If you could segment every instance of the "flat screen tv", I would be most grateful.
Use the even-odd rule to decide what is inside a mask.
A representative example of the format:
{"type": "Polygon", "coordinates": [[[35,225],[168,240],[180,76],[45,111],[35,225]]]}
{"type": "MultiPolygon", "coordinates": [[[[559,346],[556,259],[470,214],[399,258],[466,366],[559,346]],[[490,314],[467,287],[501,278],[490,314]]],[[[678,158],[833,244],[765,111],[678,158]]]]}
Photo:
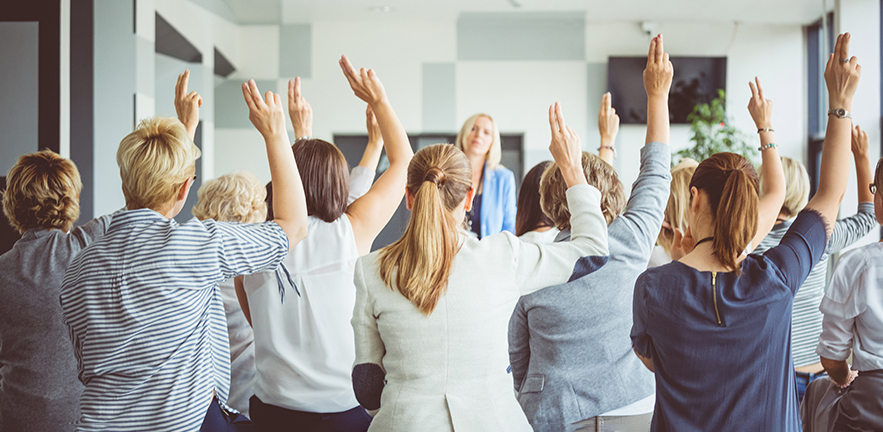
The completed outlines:
{"type": "MultiPolygon", "coordinates": [[[[696,104],[709,102],[717,96],[719,89],[726,89],[727,57],[670,57],[675,73],[669,100],[670,118],[671,123],[688,123],[687,117],[696,104]]],[[[643,84],[643,71],[646,65],[646,57],[610,57],[608,64],[608,88],[612,96],[612,103],[623,124],[646,124],[646,109],[647,99],[643,84]]]]}

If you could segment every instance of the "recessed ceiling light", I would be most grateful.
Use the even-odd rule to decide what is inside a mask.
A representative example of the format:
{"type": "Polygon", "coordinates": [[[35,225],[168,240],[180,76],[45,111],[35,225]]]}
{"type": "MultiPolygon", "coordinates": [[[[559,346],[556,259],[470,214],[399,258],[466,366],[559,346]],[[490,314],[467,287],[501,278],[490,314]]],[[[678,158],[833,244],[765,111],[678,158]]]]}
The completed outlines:
{"type": "Polygon", "coordinates": [[[370,12],[383,13],[388,13],[393,11],[393,8],[390,6],[374,6],[369,8],[370,12]]]}

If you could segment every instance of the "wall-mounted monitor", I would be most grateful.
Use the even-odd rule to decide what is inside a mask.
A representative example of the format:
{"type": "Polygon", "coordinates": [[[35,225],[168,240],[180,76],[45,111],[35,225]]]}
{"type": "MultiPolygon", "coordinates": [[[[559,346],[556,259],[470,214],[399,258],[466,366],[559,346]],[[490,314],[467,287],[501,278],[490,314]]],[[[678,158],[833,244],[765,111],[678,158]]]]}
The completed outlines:
{"type": "MultiPolygon", "coordinates": [[[[726,57],[670,57],[675,71],[669,101],[671,123],[688,123],[687,116],[696,104],[709,102],[718,95],[718,89],[726,89],[726,79],[727,61],[726,57]]],[[[608,64],[608,88],[612,96],[612,103],[623,124],[646,124],[646,113],[647,99],[643,84],[643,72],[647,61],[646,57],[610,57],[608,64]]]]}

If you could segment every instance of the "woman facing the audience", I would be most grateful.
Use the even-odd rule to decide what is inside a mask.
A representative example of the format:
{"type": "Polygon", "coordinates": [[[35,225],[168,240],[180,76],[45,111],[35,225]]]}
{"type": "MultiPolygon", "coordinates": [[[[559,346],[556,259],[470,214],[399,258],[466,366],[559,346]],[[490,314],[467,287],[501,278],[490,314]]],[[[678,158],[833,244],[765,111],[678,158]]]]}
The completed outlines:
{"type": "Polygon", "coordinates": [[[456,146],[466,154],[472,170],[472,188],[474,192],[473,201],[466,214],[466,222],[468,229],[480,238],[506,231],[514,233],[516,216],[515,180],[513,172],[500,165],[502,154],[500,133],[496,124],[489,115],[479,113],[468,118],[461,128],[456,138],[456,146]]]}

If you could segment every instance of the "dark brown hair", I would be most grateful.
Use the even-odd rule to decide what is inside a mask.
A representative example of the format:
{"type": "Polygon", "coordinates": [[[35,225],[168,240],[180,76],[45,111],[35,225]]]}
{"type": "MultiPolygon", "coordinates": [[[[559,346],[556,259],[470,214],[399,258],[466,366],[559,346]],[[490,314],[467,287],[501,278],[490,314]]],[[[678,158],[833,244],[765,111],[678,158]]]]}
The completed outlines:
{"type": "Polygon", "coordinates": [[[466,155],[454,145],[436,144],[422,149],[416,153],[409,164],[406,188],[413,196],[413,205],[408,226],[399,240],[380,250],[380,277],[389,287],[397,290],[427,316],[432,313],[442,295],[446,292],[448,280],[454,260],[459,249],[459,230],[463,221],[454,217],[453,212],[464,200],[472,186],[472,170],[466,155]]]}
{"type": "Polygon", "coordinates": [[[758,176],[750,161],[741,155],[723,152],[715,154],[699,164],[694,173],[690,185],[707,194],[714,228],[713,235],[713,253],[725,267],[739,271],[735,262],[757,233],[758,219],[758,176]]]}
{"type": "Polygon", "coordinates": [[[332,222],[340,217],[346,210],[349,191],[349,167],[343,155],[335,145],[320,139],[306,139],[295,142],[292,148],[305,193],[308,215],[314,216],[326,222],[332,222]]]}
{"type": "Polygon", "coordinates": [[[533,167],[526,175],[523,180],[517,201],[516,230],[516,235],[520,236],[528,232],[544,227],[554,227],[554,223],[543,211],[540,204],[540,195],[539,190],[541,177],[544,171],[551,163],[551,161],[543,161],[533,167]]]}

